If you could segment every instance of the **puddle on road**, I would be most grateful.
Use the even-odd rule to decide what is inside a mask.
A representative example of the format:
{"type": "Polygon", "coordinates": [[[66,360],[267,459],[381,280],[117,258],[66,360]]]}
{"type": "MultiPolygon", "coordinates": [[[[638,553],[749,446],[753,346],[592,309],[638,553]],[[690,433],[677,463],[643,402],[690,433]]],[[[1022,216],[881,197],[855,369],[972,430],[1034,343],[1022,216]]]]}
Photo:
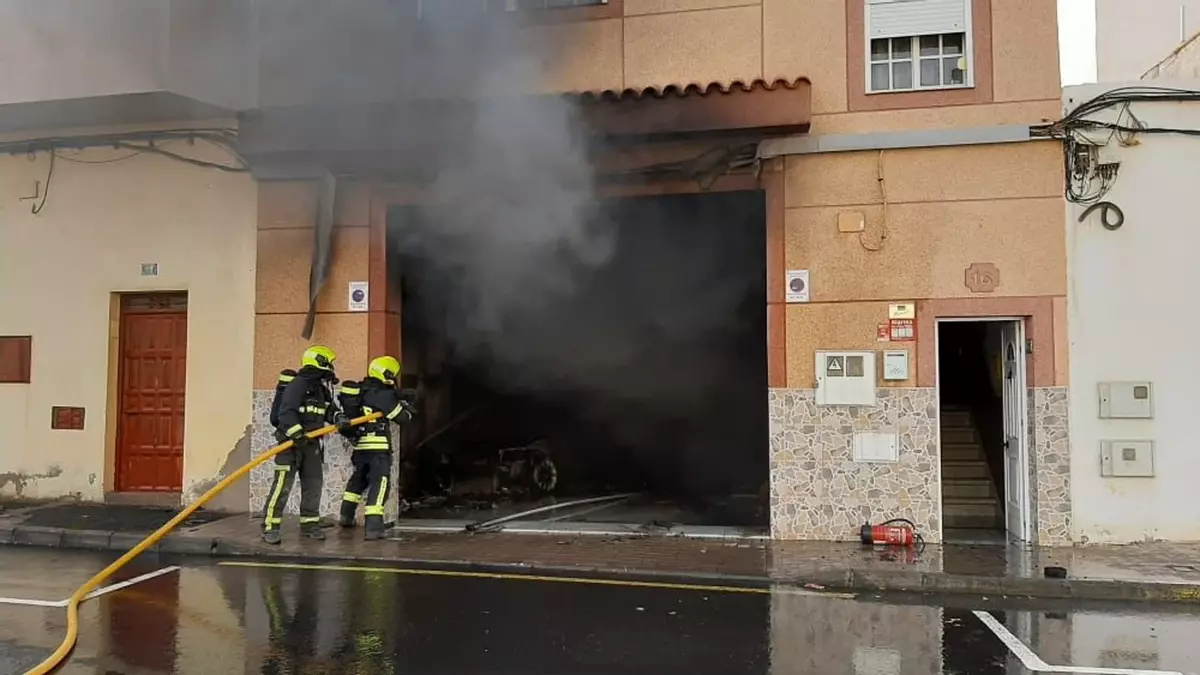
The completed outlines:
{"type": "MultiPolygon", "coordinates": [[[[119,553],[105,554],[55,552],[42,548],[5,546],[0,554],[0,598],[17,598],[48,601],[60,601],[66,599],[80,586],[115,559],[119,553]]],[[[159,568],[163,566],[155,556],[146,555],[138,558],[117,572],[105,585],[116,583],[159,568]]]]}
{"type": "MultiPolygon", "coordinates": [[[[486,579],[418,577],[390,573],[215,567],[185,567],[174,582],[140,586],[88,603],[78,651],[66,672],[206,673],[319,672],[405,672],[417,675],[528,675],[569,672],[573,675],[624,673],[710,675],[786,675],[810,673],[825,675],[984,675],[1026,672],[972,609],[836,599],[818,595],[733,593],[657,588],[630,588],[486,579]]],[[[1200,616],[1193,614],[1128,614],[1067,609],[1033,610],[988,610],[1041,659],[1053,665],[1185,671],[1200,661],[1200,616]]],[[[0,663],[26,663],[36,650],[48,652],[60,630],[39,614],[34,620],[0,623],[0,663]]]]}

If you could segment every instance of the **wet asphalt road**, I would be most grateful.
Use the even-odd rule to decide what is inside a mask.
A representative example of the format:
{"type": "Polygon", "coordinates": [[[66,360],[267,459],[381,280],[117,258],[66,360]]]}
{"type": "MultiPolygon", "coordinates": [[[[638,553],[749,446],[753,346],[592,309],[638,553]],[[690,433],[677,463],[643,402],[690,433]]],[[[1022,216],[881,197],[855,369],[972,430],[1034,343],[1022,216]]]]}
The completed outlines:
{"type": "MultiPolygon", "coordinates": [[[[207,560],[186,562],[146,559],[117,578],[127,578],[175,563],[184,568],[89,601],[82,609],[80,646],[61,673],[94,675],[192,673],[323,673],[444,675],[685,674],[974,675],[1027,672],[995,634],[971,611],[979,606],[942,607],[874,598],[851,599],[791,592],[751,593],[696,589],[603,586],[560,582],[398,574],[386,571],[314,570],[216,565],[207,560]]],[[[1041,607],[1018,608],[987,608],[1040,658],[1053,665],[1195,671],[1200,663],[1200,613],[1143,613],[1135,606],[1103,610],[1041,607]]],[[[0,597],[61,601],[111,557],[0,547],[0,597]]],[[[65,609],[4,604],[0,608],[0,673],[22,673],[50,652],[64,633],[65,609]]]]}

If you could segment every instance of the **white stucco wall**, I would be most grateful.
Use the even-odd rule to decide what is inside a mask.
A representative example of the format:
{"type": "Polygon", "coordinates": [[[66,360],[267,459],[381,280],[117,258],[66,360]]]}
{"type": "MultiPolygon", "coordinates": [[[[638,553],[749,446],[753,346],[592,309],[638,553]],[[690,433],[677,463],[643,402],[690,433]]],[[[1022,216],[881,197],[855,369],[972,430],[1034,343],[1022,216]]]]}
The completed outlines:
{"type": "MultiPolygon", "coordinates": [[[[1081,206],[1067,206],[1068,294],[1068,330],[1070,346],[1070,421],[1074,539],[1095,542],[1129,542],[1149,539],[1200,540],[1200,519],[1196,514],[1196,475],[1200,470],[1199,435],[1200,359],[1196,351],[1196,335],[1200,333],[1200,301],[1196,297],[1200,276],[1196,255],[1200,248],[1200,228],[1192,205],[1200,163],[1200,139],[1182,135],[1140,135],[1132,147],[1108,146],[1101,161],[1120,161],[1119,175],[1106,199],[1121,207],[1126,219],[1122,228],[1112,231],[1102,228],[1097,211],[1080,224],[1081,206]],[[1106,381],[1151,381],[1154,388],[1154,418],[1147,420],[1099,420],[1097,384],[1106,381]],[[1100,440],[1155,440],[1154,478],[1101,478],[1100,473],[1100,440]]],[[[1149,126],[1200,129],[1200,103],[1137,103],[1132,109],[1137,118],[1149,126]]],[[[1112,87],[1088,86],[1066,88],[1064,96],[1068,109],[1112,87]]],[[[1196,90],[1200,81],[1160,83],[1196,90]]]]}
{"type": "Polygon", "coordinates": [[[1148,2],[1137,2],[1133,0],[1096,0],[1096,37],[1097,79],[1101,84],[1135,80],[1182,43],[1189,36],[1200,30],[1200,0],[1152,0],[1148,2]]]}
{"type": "MultiPolygon", "coordinates": [[[[57,159],[44,209],[36,216],[22,197],[34,192],[36,180],[45,188],[49,156],[42,152],[32,160],[23,155],[0,157],[0,335],[33,335],[32,384],[0,384],[0,495],[12,495],[20,484],[22,496],[34,498],[73,496],[96,501],[114,487],[106,484],[106,410],[108,395],[110,305],[114,291],[187,290],[189,301],[184,487],[213,478],[250,423],[254,327],[257,195],[254,182],[248,175],[226,173],[147,154],[109,163],[89,164],[57,159]],[[55,405],[86,407],[85,431],[50,430],[50,410],[55,405]],[[158,262],[159,277],[140,277],[140,263],[158,262]]],[[[127,156],[129,152],[105,148],[62,152],[60,157],[98,163],[127,156]]],[[[214,160],[229,161],[223,154],[199,143],[171,149],[214,160]]]]}
{"type": "Polygon", "coordinates": [[[1142,76],[1142,80],[1179,79],[1189,79],[1200,78],[1200,33],[1198,33],[1151,68],[1142,76]]]}

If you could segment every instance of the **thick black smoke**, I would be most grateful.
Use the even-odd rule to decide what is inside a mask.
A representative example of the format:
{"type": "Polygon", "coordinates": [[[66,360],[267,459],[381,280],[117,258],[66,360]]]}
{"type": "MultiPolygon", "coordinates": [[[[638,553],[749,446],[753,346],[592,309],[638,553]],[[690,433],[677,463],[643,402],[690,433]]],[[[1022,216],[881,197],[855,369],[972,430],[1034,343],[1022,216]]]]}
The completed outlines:
{"type": "MultiPolygon", "coordinates": [[[[419,297],[405,307],[405,314],[420,313],[427,324],[443,325],[456,357],[482,365],[493,384],[509,390],[584,395],[584,419],[621,444],[738,445],[738,439],[721,437],[744,415],[765,424],[765,292],[763,216],[761,198],[598,200],[592,159],[598,148],[577,121],[575,103],[568,97],[534,96],[570,45],[544,39],[545,32],[495,11],[504,1],[456,0],[264,0],[267,43],[260,89],[281,101],[304,96],[328,101],[413,101],[439,97],[472,102],[471,113],[448,135],[444,119],[410,106],[396,105],[407,133],[419,138],[436,135],[439,152],[396,160],[420,165],[430,180],[413,215],[393,224],[390,238],[403,253],[405,283],[419,297]]],[[[737,453],[760,453],[762,448],[730,448],[737,453]]]]}

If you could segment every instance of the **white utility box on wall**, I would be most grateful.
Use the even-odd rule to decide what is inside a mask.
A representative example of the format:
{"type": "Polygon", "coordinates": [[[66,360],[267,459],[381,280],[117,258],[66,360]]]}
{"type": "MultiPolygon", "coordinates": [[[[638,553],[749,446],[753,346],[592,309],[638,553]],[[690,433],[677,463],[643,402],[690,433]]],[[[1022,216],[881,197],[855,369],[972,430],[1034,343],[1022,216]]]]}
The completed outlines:
{"type": "Polygon", "coordinates": [[[899,461],[899,445],[898,434],[894,431],[855,431],[854,438],[853,460],[857,462],[880,463],[894,463],[899,461]]]}
{"type": "Polygon", "coordinates": [[[1149,440],[1101,440],[1101,476],[1106,477],[1154,477],[1154,442],[1149,440]]]}
{"type": "Polygon", "coordinates": [[[815,402],[819,405],[858,405],[871,406],[876,405],[876,374],[875,351],[817,351],[815,364],[816,382],[815,402]]]}
{"type": "Polygon", "coordinates": [[[909,379],[909,354],[907,350],[889,350],[883,352],[883,379],[886,381],[903,381],[909,379]]]}
{"type": "Polygon", "coordinates": [[[1100,382],[1098,386],[1099,408],[1099,418],[1104,419],[1149,419],[1153,417],[1153,388],[1151,382],[1100,382]]]}

